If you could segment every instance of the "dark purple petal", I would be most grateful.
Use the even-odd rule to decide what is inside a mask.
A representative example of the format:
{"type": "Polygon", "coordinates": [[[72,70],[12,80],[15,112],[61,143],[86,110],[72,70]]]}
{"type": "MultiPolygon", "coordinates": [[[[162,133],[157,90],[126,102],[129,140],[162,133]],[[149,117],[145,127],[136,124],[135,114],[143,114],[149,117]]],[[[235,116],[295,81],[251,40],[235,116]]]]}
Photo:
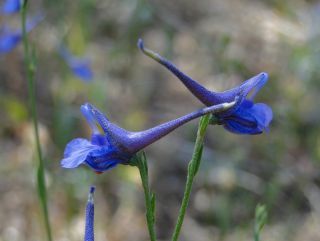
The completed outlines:
{"type": "Polygon", "coordinates": [[[11,14],[16,13],[20,11],[21,5],[20,0],[6,0],[2,6],[2,13],[7,14],[11,14]]]}
{"type": "Polygon", "coordinates": [[[120,163],[125,164],[129,163],[129,161],[132,157],[133,155],[117,149],[116,147],[108,146],[101,146],[100,148],[91,152],[88,156],[85,163],[90,167],[96,171],[99,172],[103,172],[110,169],[114,167],[118,164],[120,163]]]}
{"type": "Polygon", "coordinates": [[[224,127],[225,129],[235,134],[246,134],[251,135],[260,134],[264,131],[263,130],[258,128],[257,126],[253,127],[251,127],[244,125],[241,123],[237,121],[231,120],[227,120],[226,122],[225,120],[224,127]]]}

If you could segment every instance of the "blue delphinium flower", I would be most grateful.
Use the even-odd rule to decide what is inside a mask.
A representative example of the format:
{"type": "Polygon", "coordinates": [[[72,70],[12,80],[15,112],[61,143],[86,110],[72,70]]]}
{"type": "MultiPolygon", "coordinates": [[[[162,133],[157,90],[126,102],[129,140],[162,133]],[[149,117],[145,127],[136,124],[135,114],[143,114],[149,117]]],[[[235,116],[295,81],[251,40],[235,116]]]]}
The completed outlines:
{"type": "Polygon", "coordinates": [[[222,92],[214,92],[209,90],[179,70],[173,63],[151,50],[144,48],[143,40],[139,39],[138,42],[138,46],[142,51],[144,53],[164,66],[174,74],[201,102],[208,106],[219,104],[233,100],[235,96],[242,95],[242,100],[238,101],[236,105],[225,112],[215,114],[212,119],[212,124],[221,124],[230,132],[238,134],[259,134],[268,129],[268,128],[273,116],[271,108],[267,105],[263,103],[254,103],[253,98],[264,85],[267,81],[268,77],[268,73],[261,73],[251,78],[235,88],[222,92]]]}
{"type": "MultiPolygon", "coordinates": [[[[0,54],[4,54],[9,52],[11,51],[21,42],[22,38],[22,30],[20,29],[11,29],[11,28],[7,26],[3,26],[0,30],[0,54]]],[[[26,31],[29,32],[43,19],[43,15],[39,15],[28,21],[27,22],[26,31]]]]}
{"type": "Polygon", "coordinates": [[[21,0],[5,0],[5,1],[1,7],[1,12],[4,14],[11,14],[19,12],[21,7],[21,0]]]}
{"type": "Polygon", "coordinates": [[[86,213],[85,215],[86,219],[85,226],[85,230],[84,241],[94,241],[94,196],[95,188],[93,185],[90,189],[88,197],[88,199],[86,207],[86,213]]]}
{"type": "Polygon", "coordinates": [[[86,82],[92,81],[93,77],[93,73],[91,69],[91,64],[89,60],[85,58],[73,56],[68,49],[64,46],[60,46],[59,51],[60,54],[75,76],[86,82]]]}
{"type": "Polygon", "coordinates": [[[227,103],[223,103],[193,112],[174,120],[165,123],[144,131],[136,132],[131,132],[124,129],[109,121],[106,116],[93,106],[88,103],[81,106],[81,110],[92,130],[91,141],[81,138],[75,139],[68,143],[64,152],[64,157],[61,162],[62,167],[67,168],[76,168],[81,164],[85,164],[94,170],[98,173],[105,171],[114,167],[118,164],[130,164],[131,159],[134,157],[136,153],[169,133],[178,127],[194,119],[209,113],[216,113],[226,111],[238,102],[234,100],[227,103]],[[105,134],[100,134],[99,130],[96,124],[99,124],[105,134]]]}

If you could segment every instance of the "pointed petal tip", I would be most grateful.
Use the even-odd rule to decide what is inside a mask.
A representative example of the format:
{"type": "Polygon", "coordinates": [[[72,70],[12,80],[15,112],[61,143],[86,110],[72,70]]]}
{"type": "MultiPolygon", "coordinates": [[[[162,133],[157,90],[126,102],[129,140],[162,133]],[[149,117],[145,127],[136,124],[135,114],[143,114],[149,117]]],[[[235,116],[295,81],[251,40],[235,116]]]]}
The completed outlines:
{"type": "Polygon", "coordinates": [[[268,78],[268,76],[269,76],[267,72],[261,72],[260,75],[265,76],[263,77],[268,78]]]}
{"type": "Polygon", "coordinates": [[[259,76],[265,83],[267,81],[269,77],[268,73],[264,72],[260,72],[262,73],[258,74],[258,78],[259,76]]]}
{"type": "Polygon", "coordinates": [[[97,129],[96,120],[92,112],[92,108],[89,103],[85,103],[84,105],[81,105],[80,109],[83,115],[87,121],[93,133],[94,134],[98,134],[100,133],[98,127],[97,129]]]}
{"type": "Polygon", "coordinates": [[[94,193],[96,188],[94,187],[96,186],[91,186],[89,190],[88,198],[88,202],[93,204],[94,202],[94,193]]]}
{"type": "Polygon", "coordinates": [[[87,111],[89,109],[90,105],[90,103],[86,102],[85,103],[81,105],[80,110],[83,111],[87,111]]]}
{"type": "Polygon", "coordinates": [[[94,186],[90,186],[89,193],[89,200],[91,196],[91,199],[93,199],[93,195],[95,191],[96,187],[94,186]]]}
{"type": "Polygon", "coordinates": [[[90,191],[89,191],[92,195],[95,191],[96,187],[95,186],[91,186],[90,189],[90,191]]]}
{"type": "Polygon", "coordinates": [[[85,112],[86,113],[91,111],[94,107],[91,103],[87,102],[85,102],[85,103],[81,105],[80,109],[83,114],[85,112]]]}
{"type": "Polygon", "coordinates": [[[241,86],[242,87],[241,89],[243,92],[244,96],[246,96],[249,94],[248,98],[249,100],[253,100],[256,95],[259,91],[266,83],[268,80],[268,73],[264,72],[262,72],[258,74],[244,82],[241,86]]]}

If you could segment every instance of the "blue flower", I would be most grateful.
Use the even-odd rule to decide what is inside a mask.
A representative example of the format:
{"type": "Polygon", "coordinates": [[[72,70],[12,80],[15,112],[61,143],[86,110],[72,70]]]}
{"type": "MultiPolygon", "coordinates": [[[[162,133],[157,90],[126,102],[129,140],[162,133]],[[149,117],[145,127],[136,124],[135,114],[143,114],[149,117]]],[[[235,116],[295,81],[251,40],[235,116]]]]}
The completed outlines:
{"type": "MultiPolygon", "coordinates": [[[[22,31],[21,29],[17,30],[12,29],[7,26],[5,26],[0,29],[0,54],[3,54],[8,53],[14,49],[21,41],[22,39],[22,31]]],[[[26,30],[28,32],[29,32],[43,19],[43,15],[39,15],[29,21],[27,21],[26,30]]]]}
{"type": "Polygon", "coordinates": [[[91,64],[89,60],[87,59],[73,56],[64,46],[60,46],[59,51],[60,54],[75,76],[86,82],[90,82],[93,78],[93,73],[91,69],[91,64]]]}
{"type": "Polygon", "coordinates": [[[259,134],[268,129],[268,127],[273,117],[272,109],[267,105],[263,103],[254,103],[253,101],[254,97],[267,81],[268,77],[268,73],[261,73],[251,78],[235,88],[222,92],[214,92],[209,90],[182,72],[172,63],[163,57],[149,49],[144,48],[143,40],[139,39],[138,46],[142,51],[144,53],[164,66],[176,76],[192,93],[195,96],[203,103],[208,106],[215,105],[233,100],[237,96],[241,96],[242,98],[236,105],[225,112],[215,114],[212,120],[212,124],[220,124],[224,126],[224,128],[233,133],[238,134],[259,134]]]}
{"type": "Polygon", "coordinates": [[[1,11],[4,14],[11,14],[19,12],[21,7],[21,3],[20,0],[6,0],[2,6],[1,11]]]}
{"type": "Polygon", "coordinates": [[[93,185],[90,189],[88,197],[88,199],[86,207],[86,213],[85,215],[86,219],[85,226],[85,230],[84,241],[94,241],[94,196],[95,188],[93,185]]]}
{"type": "Polygon", "coordinates": [[[124,129],[109,121],[106,116],[93,106],[88,103],[81,106],[81,110],[92,130],[91,141],[81,138],[75,139],[68,143],[64,152],[64,157],[61,162],[62,167],[67,168],[75,168],[84,163],[98,173],[105,171],[114,167],[118,164],[131,164],[131,160],[135,155],[139,151],[166,135],[178,127],[194,119],[209,113],[216,113],[225,111],[237,104],[237,100],[233,100],[227,103],[224,103],[198,110],[176,119],[165,123],[144,131],[136,132],[131,132],[124,129]],[[96,124],[99,124],[104,133],[105,134],[101,134],[96,124]]]}
{"type": "Polygon", "coordinates": [[[9,52],[15,48],[21,41],[22,37],[21,31],[12,30],[7,28],[0,30],[0,54],[4,54],[9,52]]]}

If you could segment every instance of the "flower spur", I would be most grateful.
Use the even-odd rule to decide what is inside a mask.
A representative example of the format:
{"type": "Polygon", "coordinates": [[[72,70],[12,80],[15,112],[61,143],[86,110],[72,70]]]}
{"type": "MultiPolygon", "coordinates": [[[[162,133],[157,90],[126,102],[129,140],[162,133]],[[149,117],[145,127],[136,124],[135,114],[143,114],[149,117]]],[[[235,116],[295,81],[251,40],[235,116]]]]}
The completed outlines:
{"type": "Polygon", "coordinates": [[[65,149],[64,158],[60,161],[63,168],[75,168],[84,163],[98,173],[103,172],[114,167],[118,164],[132,164],[132,159],[136,153],[174,130],[180,126],[194,119],[209,113],[219,113],[225,111],[237,104],[237,103],[240,98],[236,98],[228,103],[223,103],[198,110],[176,119],[159,125],[144,131],[136,132],[131,132],[124,129],[109,121],[105,115],[92,105],[88,103],[81,106],[81,110],[92,130],[91,141],[81,138],[77,138],[68,143],[65,149]],[[99,124],[105,134],[100,134],[99,130],[96,124],[99,124]]]}
{"type": "Polygon", "coordinates": [[[155,60],[164,66],[176,76],[189,90],[189,91],[203,103],[208,106],[210,106],[231,101],[237,96],[242,96],[241,100],[226,112],[216,113],[213,117],[211,121],[212,124],[218,124],[223,125],[225,129],[236,134],[259,134],[268,129],[268,128],[273,116],[271,108],[267,105],[263,103],[254,103],[253,100],[258,91],[264,86],[268,78],[268,74],[263,72],[249,79],[238,86],[229,90],[222,92],[214,92],[209,90],[179,70],[175,65],[165,58],[149,49],[145,48],[142,39],[138,39],[138,46],[143,53],[155,60]]]}

